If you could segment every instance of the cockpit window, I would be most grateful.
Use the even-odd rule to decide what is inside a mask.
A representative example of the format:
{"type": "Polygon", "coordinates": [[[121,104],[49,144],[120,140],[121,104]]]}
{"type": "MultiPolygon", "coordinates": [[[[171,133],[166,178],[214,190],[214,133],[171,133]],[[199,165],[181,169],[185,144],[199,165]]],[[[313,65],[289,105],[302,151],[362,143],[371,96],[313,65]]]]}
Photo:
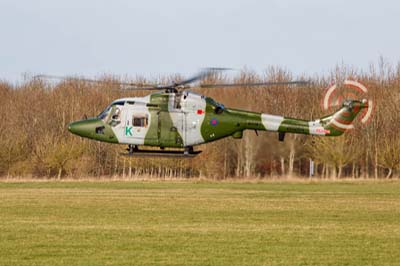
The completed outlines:
{"type": "Polygon", "coordinates": [[[118,101],[116,102],[115,102],[111,105],[124,105],[125,103],[125,101],[118,101]]]}
{"type": "MultiPolygon", "coordinates": [[[[112,109],[113,106],[123,106],[125,103],[125,101],[116,101],[118,102],[114,102],[110,105],[102,112],[97,116],[98,118],[103,120],[104,119],[106,118],[112,109]]],[[[118,117],[120,113],[120,109],[118,108],[117,108],[117,113],[118,117]]]]}
{"type": "Polygon", "coordinates": [[[108,115],[111,109],[111,105],[109,106],[102,112],[98,115],[98,118],[102,120],[106,118],[108,115]]]}
{"type": "Polygon", "coordinates": [[[121,123],[121,107],[120,107],[117,105],[113,105],[111,111],[111,118],[108,122],[113,128],[121,123]]]}
{"type": "Polygon", "coordinates": [[[113,109],[112,120],[118,120],[118,121],[120,120],[121,110],[119,107],[115,106],[113,109]]]}

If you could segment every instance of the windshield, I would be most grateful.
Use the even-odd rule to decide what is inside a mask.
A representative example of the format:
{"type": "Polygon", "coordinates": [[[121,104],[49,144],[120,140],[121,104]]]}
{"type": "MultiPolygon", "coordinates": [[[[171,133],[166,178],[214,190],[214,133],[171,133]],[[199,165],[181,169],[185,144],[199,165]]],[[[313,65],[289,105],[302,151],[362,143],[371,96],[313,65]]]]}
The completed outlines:
{"type": "MultiPolygon", "coordinates": [[[[118,101],[114,102],[110,105],[96,117],[102,120],[106,118],[109,114],[112,109],[113,106],[123,106],[125,103],[125,101],[118,101]]],[[[117,108],[113,111],[118,113],[116,114],[119,115],[121,109],[117,108]]]]}
{"type": "Polygon", "coordinates": [[[111,105],[109,106],[102,112],[97,116],[98,118],[103,120],[104,119],[107,117],[111,109],[111,105]]]}

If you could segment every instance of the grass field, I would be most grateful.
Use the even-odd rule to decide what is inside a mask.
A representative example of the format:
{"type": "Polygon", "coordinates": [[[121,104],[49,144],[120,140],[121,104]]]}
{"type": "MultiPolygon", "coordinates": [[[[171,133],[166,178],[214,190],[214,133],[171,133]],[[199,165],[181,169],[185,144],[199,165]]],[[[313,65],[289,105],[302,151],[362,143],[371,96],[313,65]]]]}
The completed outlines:
{"type": "Polygon", "coordinates": [[[187,182],[42,182],[0,183],[0,265],[204,265],[400,265],[400,182],[308,182],[234,183],[187,182]]]}

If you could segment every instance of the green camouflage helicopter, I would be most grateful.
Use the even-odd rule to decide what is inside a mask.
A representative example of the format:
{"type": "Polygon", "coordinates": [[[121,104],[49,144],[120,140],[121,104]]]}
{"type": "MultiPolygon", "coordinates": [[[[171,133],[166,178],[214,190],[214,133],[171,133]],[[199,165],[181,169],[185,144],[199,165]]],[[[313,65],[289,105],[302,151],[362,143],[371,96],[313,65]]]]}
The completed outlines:
{"type": "MultiPolygon", "coordinates": [[[[330,115],[311,121],[229,108],[209,97],[186,90],[195,82],[203,79],[223,69],[208,68],[191,78],[168,85],[136,86],[130,83],[120,83],[118,84],[132,86],[128,89],[139,90],[157,90],[159,91],[143,97],[137,97],[123,98],[115,100],[96,117],[73,122],[68,125],[68,129],[71,133],[87,138],[105,142],[124,144],[128,145],[128,155],[145,156],[154,156],[193,157],[202,151],[194,151],[194,146],[210,142],[230,136],[237,139],[241,139],[244,130],[261,130],[278,132],[279,141],[283,141],[286,133],[292,133],[325,136],[339,136],[352,127],[352,122],[362,109],[368,107],[368,100],[345,100],[338,111],[330,115]],[[139,146],[146,146],[159,147],[159,150],[139,149],[139,146]]],[[[308,84],[304,81],[292,81],[288,82],[273,82],[234,84],[201,84],[197,86],[201,88],[222,87],[288,85],[308,84]]]]}

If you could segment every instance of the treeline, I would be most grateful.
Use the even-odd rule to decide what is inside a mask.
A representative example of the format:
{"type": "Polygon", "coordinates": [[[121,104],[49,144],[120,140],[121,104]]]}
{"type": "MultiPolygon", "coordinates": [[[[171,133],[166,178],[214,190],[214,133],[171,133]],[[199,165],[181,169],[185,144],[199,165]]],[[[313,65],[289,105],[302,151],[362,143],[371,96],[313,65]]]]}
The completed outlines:
{"type": "MultiPolygon", "coordinates": [[[[260,132],[245,131],[242,140],[228,138],[197,147],[204,152],[192,159],[150,158],[130,158],[121,155],[125,150],[125,145],[113,145],[80,138],[67,132],[67,124],[84,116],[95,116],[100,112],[112,101],[120,97],[143,96],[149,93],[145,91],[132,92],[118,90],[118,86],[113,83],[114,77],[104,77],[102,85],[72,79],[57,83],[34,79],[27,79],[21,84],[11,84],[4,81],[0,83],[0,177],[31,177],[68,178],[116,176],[129,178],[138,176],[160,178],[174,177],[241,178],[257,177],[264,178],[284,176],[309,176],[310,159],[315,162],[315,177],[328,178],[387,178],[398,177],[400,173],[400,105],[400,67],[394,67],[382,62],[377,65],[372,65],[367,72],[354,70],[344,66],[338,67],[328,76],[296,77],[312,82],[307,86],[203,89],[193,89],[197,92],[211,97],[227,106],[249,110],[298,118],[315,119],[333,111],[324,112],[321,107],[321,102],[328,84],[349,78],[359,81],[368,88],[368,99],[373,100],[374,106],[373,116],[367,125],[363,125],[357,120],[354,129],[341,137],[329,138],[287,134],[284,142],[279,142],[276,133],[260,132]]],[[[275,67],[269,67],[262,76],[245,69],[231,81],[236,82],[253,81],[285,81],[294,79],[289,71],[275,67]]],[[[228,81],[226,76],[215,76],[213,81],[228,81]]],[[[164,77],[165,80],[180,77],[164,77]]]]}

